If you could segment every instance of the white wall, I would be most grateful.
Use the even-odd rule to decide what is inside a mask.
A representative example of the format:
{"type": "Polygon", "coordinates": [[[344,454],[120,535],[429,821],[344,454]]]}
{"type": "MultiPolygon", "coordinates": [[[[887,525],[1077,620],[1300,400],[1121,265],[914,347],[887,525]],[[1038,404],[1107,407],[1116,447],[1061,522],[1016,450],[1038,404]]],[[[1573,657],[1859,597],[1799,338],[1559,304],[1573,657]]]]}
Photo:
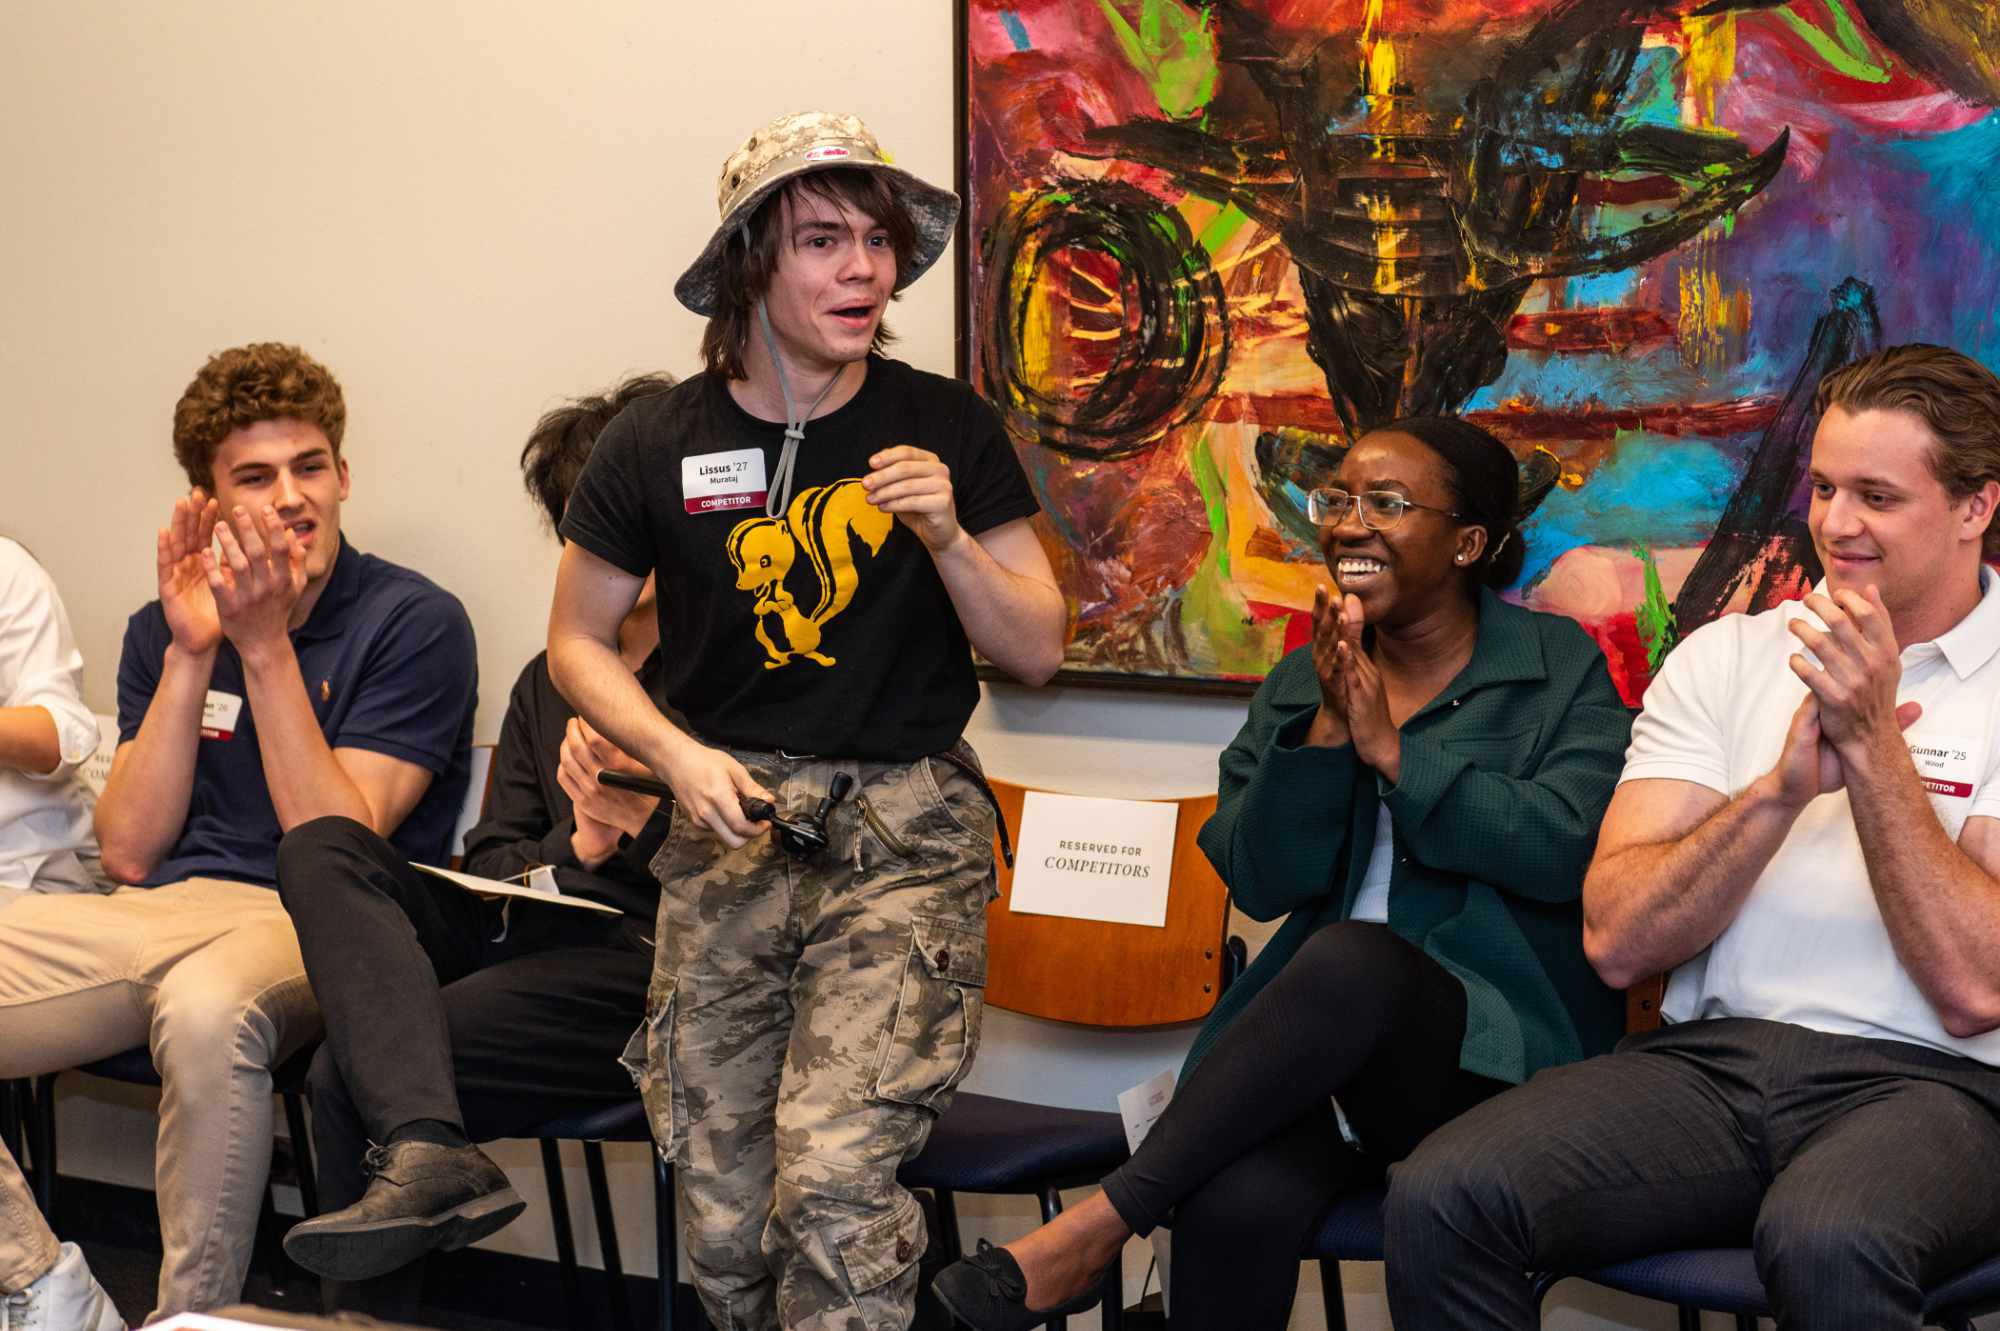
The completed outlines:
{"type": "MultiPolygon", "coordinates": [[[[266,5],[72,1],[0,5],[0,401],[5,403],[0,529],[26,542],[55,574],[87,656],[90,703],[109,711],[124,618],[153,594],[152,537],[182,481],[170,459],[170,407],[208,352],[252,339],[297,340],[335,369],[347,388],[353,493],[343,520],[358,545],[426,571],[466,601],[481,643],[480,739],[495,737],[510,680],[541,640],[555,551],[520,492],[514,458],[532,420],[559,399],[643,370],[692,371],[699,324],[670,299],[671,282],[714,227],[714,174],[749,128],[783,111],[822,105],[860,112],[903,164],[940,183],[953,177],[950,0],[759,0],[752,4],[419,0],[266,5]]],[[[1241,703],[1087,691],[992,689],[972,731],[996,774],[1034,784],[1112,795],[1169,796],[1213,789],[1215,754],[1240,722],[1241,703]]],[[[1191,1033],[1104,1036],[996,1015],[974,1086],[1052,1102],[1108,1107],[1115,1092],[1177,1059],[1191,1033]]],[[[112,1179],[146,1179],[146,1104],[84,1088],[64,1108],[68,1167],[112,1179]]],[[[946,373],[953,367],[951,284],[944,270],[914,288],[893,316],[907,360],[946,373]]],[[[616,1154],[624,1251],[633,1270],[649,1270],[650,1211],[643,1154],[616,1154]]],[[[1558,1314],[1563,1327],[1669,1324],[1665,1310],[1618,1302],[1558,1314]]],[[[968,1235],[1024,1229],[1025,1207],[967,1201],[968,1235]]],[[[1385,1326],[1377,1269],[1352,1270],[1355,1327],[1385,1326]]],[[[494,1244],[548,1255],[546,1215],[531,1215],[494,1244]]],[[[586,1248],[590,1229],[578,1177],[570,1186],[586,1248]]],[[[528,1184],[533,1152],[517,1150],[507,1163],[528,1184]]],[[[1316,1296],[1303,1301],[1296,1325],[1319,1326],[1316,1296]]]]}

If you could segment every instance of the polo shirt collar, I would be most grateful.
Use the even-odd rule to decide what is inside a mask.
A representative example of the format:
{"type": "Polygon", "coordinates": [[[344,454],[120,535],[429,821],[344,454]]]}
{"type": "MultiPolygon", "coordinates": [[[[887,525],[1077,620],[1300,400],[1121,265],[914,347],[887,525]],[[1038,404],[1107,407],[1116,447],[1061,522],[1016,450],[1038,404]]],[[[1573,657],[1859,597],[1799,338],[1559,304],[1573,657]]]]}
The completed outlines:
{"type": "Polygon", "coordinates": [[[1982,564],[1980,570],[1981,598],[1977,605],[1958,623],[1933,641],[1960,680],[1966,679],[1990,661],[2000,649],[2000,581],[1989,568],[1982,564]]]}
{"type": "Polygon", "coordinates": [[[305,622],[293,635],[295,641],[319,640],[337,635],[349,620],[348,611],[359,597],[361,590],[361,565],[365,557],[348,542],[344,534],[326,585],[305,622]]]}

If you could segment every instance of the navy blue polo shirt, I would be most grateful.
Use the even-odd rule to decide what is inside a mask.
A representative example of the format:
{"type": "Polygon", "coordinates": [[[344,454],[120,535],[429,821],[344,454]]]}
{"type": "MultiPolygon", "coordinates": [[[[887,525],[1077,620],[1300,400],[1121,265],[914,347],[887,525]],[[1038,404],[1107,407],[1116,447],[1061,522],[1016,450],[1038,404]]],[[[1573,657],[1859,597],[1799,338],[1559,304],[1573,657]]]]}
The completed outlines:
{"type": "MultiPolygon", "coordinates": [[[[475,637],[459,599],[419,574],[361,552],[344,539],[324,591],[304,624],[289,633],[310,702],[329,747],[366,749],[423,766],[435,778],[390,839],[411,861],[444,864],[468,787],[477,675],[475,637]]],[[[203,876],[273,885],[281,832],[268,790],[239,654],[225,637],[214,664],[186,822],[173,846],[143,885],[152,886],[203,876]]],[[[130,616],[122,649],[118,681],[120,743],[134,739],[156,689],[171,634],[158,600],[130,616]]]]}

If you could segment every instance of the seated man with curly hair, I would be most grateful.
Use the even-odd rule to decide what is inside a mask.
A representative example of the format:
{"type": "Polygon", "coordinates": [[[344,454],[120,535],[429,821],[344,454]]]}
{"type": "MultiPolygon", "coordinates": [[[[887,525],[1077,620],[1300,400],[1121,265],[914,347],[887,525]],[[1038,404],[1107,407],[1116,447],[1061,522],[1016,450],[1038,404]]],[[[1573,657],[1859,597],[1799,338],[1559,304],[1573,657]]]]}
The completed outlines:
{"type": "MultiPolygon", "coordinates": [[[[354,549],[341,535],[341,507],[349,492],[341,387],[327,370],[296,347],[262,342],[212,356],[183,394],[173,416],[174,451],[191,484],[157,534],[157,597],[129,619],[118,672],[119,748],[95,817],[105,870],[123,886],[108,895],[30,897],[0,918],[0,1077],[36,1076],[146,1045],[163,1082],[156,1161],[163,1254],[154,1317],[235,1302],[243,1282],[271,1154],[272,1067],[319,1035],[320,1023],[293,928],[274,888],[279,841],[290,827],[336,813],[373,827],[414,860],[442,860],[467,790],[476,689],[474,633],[459,600],[420,575],[354,549]]],[[[31,1236],[0,1226],[0,1270],[31,1236]]]]}

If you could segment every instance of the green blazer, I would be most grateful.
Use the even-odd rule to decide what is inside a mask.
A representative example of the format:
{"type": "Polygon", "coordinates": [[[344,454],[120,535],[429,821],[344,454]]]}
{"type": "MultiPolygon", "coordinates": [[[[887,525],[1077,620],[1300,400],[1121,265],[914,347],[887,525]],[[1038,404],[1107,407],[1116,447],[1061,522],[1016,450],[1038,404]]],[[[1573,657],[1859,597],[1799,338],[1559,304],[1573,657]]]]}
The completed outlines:
{"type": "Polygon", "coordinates": [[[1623,999],[1595,976],[1582,951],[1580,891],[1600,822],[1620,772],[1631,723],[1596,643],[1567,618],[1524,610],[1481,590],[1475,654],[1457,678],[1402,726],[1402,776],[1393,788],[1359,761],[1353,749],[1302,746],[1320,699],[1309,643],[1284,656],[1259,689],[1242,730],[1220,758],[1219,808],[1199,833],[1199,844],[1231,890],[1235,906],[1255,920],[1288,917],[1251,967],[1226,993],[1198,1035],[1181,1075],[1193,1070],[1220,1033],[1319,927],[1350,915],[1371,855],[1379,805],[1387,805],[1398,845],[1389,890],[1388,926],[1451,972],[1465,986],[1468,1016],[1459,1066],[1472,1073],[1515,1084],[1542,1068],[1607,1051],[1623,1031],[1623,999]]]}

